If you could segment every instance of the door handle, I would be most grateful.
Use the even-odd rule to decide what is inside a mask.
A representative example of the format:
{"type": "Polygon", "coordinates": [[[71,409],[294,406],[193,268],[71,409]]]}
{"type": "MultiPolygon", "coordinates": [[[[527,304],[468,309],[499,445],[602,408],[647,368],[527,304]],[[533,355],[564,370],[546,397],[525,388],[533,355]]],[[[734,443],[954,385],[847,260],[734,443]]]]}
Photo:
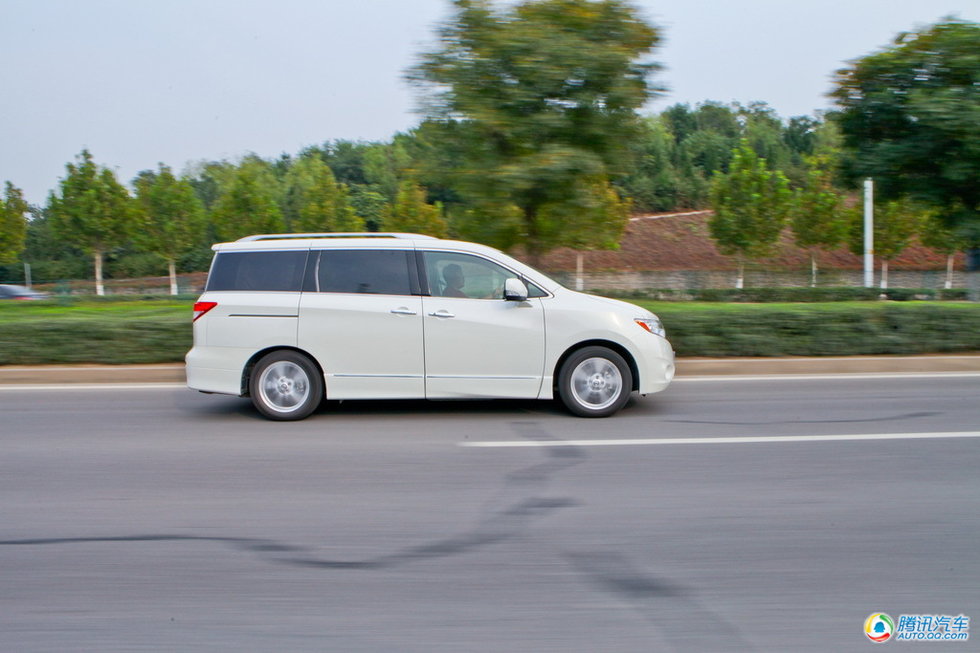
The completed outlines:
{"type": "Polygon", "coordinates": [[[390,313],[398,315],[410,315],[412,316],[417,315],[417,312],[410,309],[406,307],[399,307],[390,311],[390,313]]]}
{"type": "Polygon", "coordinates": [[[441,310],[433,312],[428,313],[429,316],[440,318],[452,318],[456,316],[447,310],[441,308],[441,310]]]}

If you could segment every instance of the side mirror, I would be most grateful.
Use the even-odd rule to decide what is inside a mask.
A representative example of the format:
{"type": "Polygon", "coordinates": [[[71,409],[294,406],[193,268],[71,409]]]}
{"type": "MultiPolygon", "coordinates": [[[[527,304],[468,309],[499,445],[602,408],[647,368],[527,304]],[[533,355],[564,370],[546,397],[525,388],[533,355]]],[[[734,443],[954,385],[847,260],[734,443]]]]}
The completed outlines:
{"type": "Polygon", "coordinates": [[[504,299],[508,301],[524,302],[528,297],[528,292],[527,288],[521,280],[517,278],[509,278],[505,280],[504,291],[504,299]]]}

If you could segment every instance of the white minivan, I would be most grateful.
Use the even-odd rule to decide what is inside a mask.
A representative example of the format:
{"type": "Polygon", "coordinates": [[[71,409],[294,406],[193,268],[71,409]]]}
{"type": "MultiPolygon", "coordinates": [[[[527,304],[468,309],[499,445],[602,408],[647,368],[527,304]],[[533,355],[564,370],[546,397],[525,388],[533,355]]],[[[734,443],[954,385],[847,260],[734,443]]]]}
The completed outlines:
{"type": "Polygon", "coordinates": [[[636,305],[571,291],[532,268],[496,250],[477,244],[399,233],[329,234],[256,235],[217,245],[205,291],[194,306],[193,329],[194,345],[186,357],[187,386],[198,391],[250,397],[260,413],[273,420],[299,420],[311,414],[323,400],[495,398],[560,399],[574,415],[605,417],[622,409],[633,391],[643,395],[665,390],[674,375],[674,354],[658,317],[636,305]]]}

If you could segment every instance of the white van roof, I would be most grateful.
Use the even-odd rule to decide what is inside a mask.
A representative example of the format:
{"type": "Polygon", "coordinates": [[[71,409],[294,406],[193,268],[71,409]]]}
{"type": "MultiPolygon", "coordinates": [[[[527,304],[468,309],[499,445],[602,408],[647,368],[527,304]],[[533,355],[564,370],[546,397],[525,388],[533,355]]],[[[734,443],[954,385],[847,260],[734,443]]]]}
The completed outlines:
{"type": "Polygon", "coordinates": [[[239,239],[235,242],[246,242],[291,239],[345,238],[389,238],[418,240],[422,239],[437,240],[433,237],[421,234],[393,232],[324,232],[322,233],[303,233],[250,235],[239,239]]]}

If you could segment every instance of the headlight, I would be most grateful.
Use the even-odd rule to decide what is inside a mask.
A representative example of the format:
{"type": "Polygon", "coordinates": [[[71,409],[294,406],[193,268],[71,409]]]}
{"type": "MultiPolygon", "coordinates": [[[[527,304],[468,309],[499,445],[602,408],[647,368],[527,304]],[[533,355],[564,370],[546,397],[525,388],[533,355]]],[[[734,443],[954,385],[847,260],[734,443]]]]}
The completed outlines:
{"type": "Polygon", "coordinates": [[[635,323],[647,331],[661,337],[665,337],[665,330],[659,318],[655,317],[637,318],[634,319],[635,323]]]}

